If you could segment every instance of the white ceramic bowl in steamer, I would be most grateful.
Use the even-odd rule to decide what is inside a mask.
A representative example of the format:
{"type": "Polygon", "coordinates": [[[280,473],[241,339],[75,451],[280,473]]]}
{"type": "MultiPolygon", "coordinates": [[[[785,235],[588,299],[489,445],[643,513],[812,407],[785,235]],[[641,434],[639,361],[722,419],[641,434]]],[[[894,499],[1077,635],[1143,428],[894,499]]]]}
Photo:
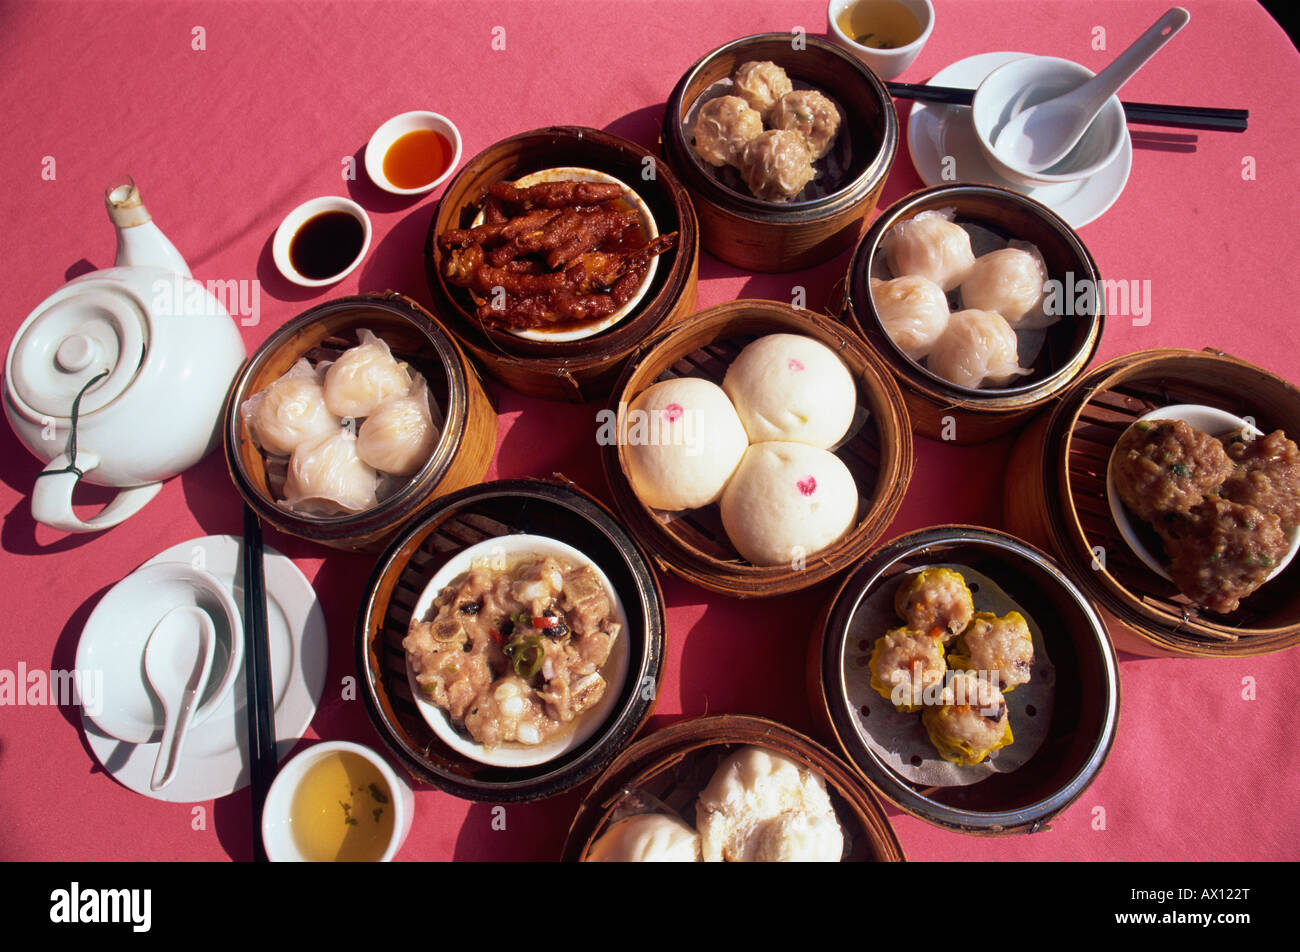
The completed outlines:
{"type": "MultiPolygon", "coordinates": [[[[1179,404],[1158,409],[1140,416],[1135,422],[1158,420],[1184,421],[1196,429],[1215,437],[1221,437],[1236,433],[1253,439],[1265,435],[1247,421],[1227,412],[1208,406],[1193,404],[1179,404]]],[[[1136,530],[1132,516],[1119,497],[1113,476],[1114,454],[1113,450],[1107,468],[1106,486],[1108,506],[1117,527],[1129,547],[1148,568],[1167,580],[1172,580],[1167,568],[1160,558],[1145,545],[1136,530]]],[[[1300,526],[1290,532],[1291,544],[1286,554],[1267,578],[1272,579],[1285,570],[1300,550],[1300,526]]]]}
{"type": "Polygon", "coordinates": [[[434,575],[417,600],[411,615],[413,620],[428,620],[433,603],[438,594],[478,563],[504,570],[523,558],[553,556],[577,566],[591,567],[609,595],[620,630],[601,673],[607,683],[605,693],[594,708],[582,714],[572,729],[538,745],[509,743],[490,750],[457,729],[444,710],[429,700],[407,664],[408,680],[420,714],[442,741],[458,752],[481,763],[509,767],[533,766],[555,759],[580,746],[596,733],[620,703],[629,665],[628,620],[619,595],[605,573],[589,557],[570,545],[544,536],[515,534],[495,538],[470,546],[457,553],[434,575]]]}

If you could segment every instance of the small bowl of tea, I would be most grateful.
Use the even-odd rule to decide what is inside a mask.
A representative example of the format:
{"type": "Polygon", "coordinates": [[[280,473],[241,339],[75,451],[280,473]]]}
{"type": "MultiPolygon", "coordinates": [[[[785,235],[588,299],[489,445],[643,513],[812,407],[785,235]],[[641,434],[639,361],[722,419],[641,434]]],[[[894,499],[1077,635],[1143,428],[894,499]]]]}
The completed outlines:
{"type": "Polygon", "coordinates": [[[934,24],[934,10],[930,0],[830,0],[827,8],[831,37],[851,52],[882,79],[892,79],[903,73],[917,57],[931,34],[934,24]]]}
{"type": "Polygon", "coordinates": [[[381,125],[370,138],[365,151],[365,166],[368,175],[377,186],[393,194],[410,195],[426,193],[445,181],[459,163],[461,156],[461,138],[455,125],[444,116],[429,111],[412,111],[395,116],[381,125]]]}
{"type": "Polygon", "coordinates": [[[379,754],[363,745],[342,741],[320,743],[301,752],[284,765],[269,789],[263,810],[262,835],[268,859],[275,862],[390,862],[408,835],[413,815],[413,793],[379,754]]]}
{"type": "Polygon", "coordinates": [[[305,287],[320,287],[335,283],[351,272],[365,256],[371,242],[371,224],[364,210],[352,200],[336,196],[324,196],[303,203],[288,214],[277,229],[272,246],[272,253],[277,268],[286,279],[305,287]]]}

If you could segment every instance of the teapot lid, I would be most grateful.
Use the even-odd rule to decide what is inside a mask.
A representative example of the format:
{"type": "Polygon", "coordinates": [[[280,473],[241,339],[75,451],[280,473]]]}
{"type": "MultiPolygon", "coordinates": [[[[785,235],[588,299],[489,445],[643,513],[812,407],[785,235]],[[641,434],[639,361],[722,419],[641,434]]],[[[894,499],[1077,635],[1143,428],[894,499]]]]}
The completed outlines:
{"type": "Polygon", "coordinates": [[[68,418],[75,398],[90,381],[107,370],[108,375],[88,388],[81,400],[80,415],[88,414],[109,404],[128,388],[140,370],[148,344],[148,326],[144,304],[117,281],[90,279],[76,282],[51,296],[26,321],[10,351],[6,376],[13,395],[36,414],[56,418],[68,418]]]}

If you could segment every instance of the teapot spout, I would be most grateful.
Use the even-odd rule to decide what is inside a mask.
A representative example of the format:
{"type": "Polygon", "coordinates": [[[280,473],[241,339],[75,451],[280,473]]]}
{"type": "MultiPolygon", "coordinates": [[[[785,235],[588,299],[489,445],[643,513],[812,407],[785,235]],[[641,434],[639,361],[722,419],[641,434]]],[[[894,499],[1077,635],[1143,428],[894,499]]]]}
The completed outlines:
{"type": "Polygon", "coordinates": [[[152,221],[151,217],[132,178],[128,175],[106,188],[105,201],[108,214],[117,231],[117,249],[115,266],[122,267],[146,266],[159,268],[188,277],[192,276],[188,265],[175,247],[152,221]]]}

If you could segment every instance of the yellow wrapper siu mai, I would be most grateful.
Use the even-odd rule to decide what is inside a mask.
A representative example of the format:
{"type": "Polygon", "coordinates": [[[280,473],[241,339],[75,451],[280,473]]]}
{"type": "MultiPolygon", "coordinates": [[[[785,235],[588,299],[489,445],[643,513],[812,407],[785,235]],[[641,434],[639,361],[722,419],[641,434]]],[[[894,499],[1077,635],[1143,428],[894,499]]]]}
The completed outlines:
{"type": "Polygon", "coordinates": [[[868,664],[871,675],[871,687],[902,712],[914,712],[921,709],[926,689],[936,690],[942,685],[947,668],[942,641],[938,636],[907,628],[895,628],[876,640],[868,664]]]}
{"type": "Polygon", "coordinates": [[[939,628],[944,644],[949,643],[966,628],[974,614],[973,596],[963,577],[956,571],[946,568],[933,568],[905,577],[895,595],[895,610],[910,628],[929,633],[939,628]]]}
{"type": "Polygon", "coordinates": [[[968,671],[960,671],[952,674],[940,697],[941,704],[924,707],[922,720],[931,741],[944,760],[967,766],[979,764],[995,751],[1011,744],[1014,740],[1005,700],[996,686],[968,671]]]}
{"type": "Polygon", "coordinates": [[[1005,693],[1030,680],[1034,654],[1031,634],[1027,622],[1019,612],[1012,611],[1001,617],[989,612],[978,612],[957,641],[949,661],[954,669],[984,672],[987,677],[998,676],[1000,689],[1005,693]]]}

